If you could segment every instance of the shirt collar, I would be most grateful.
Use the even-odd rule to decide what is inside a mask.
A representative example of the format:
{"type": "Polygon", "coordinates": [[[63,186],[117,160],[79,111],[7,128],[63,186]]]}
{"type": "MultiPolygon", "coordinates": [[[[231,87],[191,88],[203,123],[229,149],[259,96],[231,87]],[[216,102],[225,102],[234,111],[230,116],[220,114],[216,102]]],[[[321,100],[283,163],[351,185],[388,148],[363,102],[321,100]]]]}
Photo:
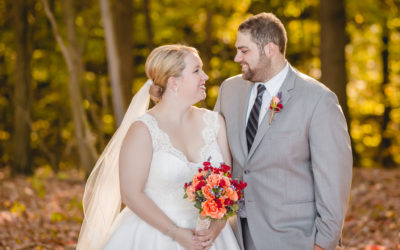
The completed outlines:
{"type": "Polygon", "coordinates": [[[282,85],[285,78],[289,70],[289,65],[286,61],[285,66],[285,67],[276,75],[272,78],[266,82],[261,82],[257,83],[257,87],[260,84],[264,84],[264,85],[271,96],[276,96],[279,90],[282,85]]]}

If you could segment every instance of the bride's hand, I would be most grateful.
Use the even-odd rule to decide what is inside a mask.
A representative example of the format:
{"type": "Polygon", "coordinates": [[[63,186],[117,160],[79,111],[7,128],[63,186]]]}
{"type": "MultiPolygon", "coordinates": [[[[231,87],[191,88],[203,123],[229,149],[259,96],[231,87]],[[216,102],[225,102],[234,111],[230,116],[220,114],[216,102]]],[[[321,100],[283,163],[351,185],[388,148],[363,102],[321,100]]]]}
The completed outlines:
{"type": "Polygon", "coordinates": [[[198,240],[201,244],[204,250],[209,249],[212,245],[212,244],[218,235],[218,234],[215,229],[216,228],[210,227],[209,229],[198,231],[196,232],[196,236],[198,240]]]}
{"type": "Polygon", "coordinates": [[[212,221],[210,228],[206,230],[197,231],[196,234],[197,238],[201,243],[204,248],[202,249],[209,249],[212,245],[212,244],[218,236],[224,227],[227,221],[223,220],[212,221]]]}
{"type": "Polygon", "coordinates": [[[197,238],[192,230],[185,228],[178,228],[176,232],[175,233],[175,240],[183,247],[188,250],[200,250],[204,249],[204,248],[201,243],[197,238]]]}

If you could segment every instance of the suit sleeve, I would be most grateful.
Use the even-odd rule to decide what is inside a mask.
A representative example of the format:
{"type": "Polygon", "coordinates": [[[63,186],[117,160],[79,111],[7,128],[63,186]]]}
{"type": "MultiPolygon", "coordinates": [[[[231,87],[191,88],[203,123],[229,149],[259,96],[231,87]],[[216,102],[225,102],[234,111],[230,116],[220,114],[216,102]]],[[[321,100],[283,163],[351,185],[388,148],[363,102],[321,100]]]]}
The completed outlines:
{"type": "Polygon", "coordinates": [[[311,119],[309,130],[309,139],[314,180],[315,196],[317,213],[316,222],[317,233],[315,243],[320,246],[326,249],[334,249],[338,243],[341,236],[341,232],[349,197],[352,177],[352,158],[350,138],[348,133],[346,121],[336,96],[333,92],[327,91],[321,97],[316,106],[311,119]]]}
{"type": "Polygon", "coordinates": [[[220,85],[218,97],[216,103],[214,107],[214,111],[221,113],[222,112],[221,110],[222,94],[222,90],[225,82],[224,82],[220,85]]]}

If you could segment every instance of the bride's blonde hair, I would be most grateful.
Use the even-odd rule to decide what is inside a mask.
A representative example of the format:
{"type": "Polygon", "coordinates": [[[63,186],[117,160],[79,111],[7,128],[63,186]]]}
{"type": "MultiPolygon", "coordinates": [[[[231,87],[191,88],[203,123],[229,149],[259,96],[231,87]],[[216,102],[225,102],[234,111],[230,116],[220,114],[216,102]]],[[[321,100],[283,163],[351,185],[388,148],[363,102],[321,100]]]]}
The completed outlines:
{"type": "Polygon", "coordinates": [[[150,95],[153,101],[158,102],[161,98],[166,88],[167,80],[168,82],[169,77],[179,77],[184,69],[185,67],[184,58],[185,60],[186,55],[190,53],[199,54],[196,48],[183,45],[175,44],[177,45],[166,45],[155,48],[150,54],[147,59],[145,65],[145,69],[147,77],[153,81],[153,85],[150,88],[150,95]]]}

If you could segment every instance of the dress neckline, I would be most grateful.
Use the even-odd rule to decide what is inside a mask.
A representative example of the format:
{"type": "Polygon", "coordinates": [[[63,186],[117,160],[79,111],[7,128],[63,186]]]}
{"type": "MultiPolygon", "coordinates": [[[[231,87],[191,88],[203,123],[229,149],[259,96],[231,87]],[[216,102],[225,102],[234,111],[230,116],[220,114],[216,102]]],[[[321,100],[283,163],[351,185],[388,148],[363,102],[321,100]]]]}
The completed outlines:
{"type": "Polygon", "coordinates": [[[186,155],[172,144],[169,134],[163,130],[159,127],[157,119],[151,114],[148,111],[144,114],[147,115],[153,120],[155,127],[159,130],[161,134],[163,134],[170,149],[175,152],[176,155],[183,161],[188,164],[198,165],[203,163],[206,159],[202,159],[203,157],[203,152],[206,148],[208,146],[208,142],[205,137],[204,135],[209,126],[210,125],[205,122],[205,116],[208,111],[205,111],[203,115],[202,114],[203,121],[205,125],[201,132],[202,133],[202,137],[204,144],[200,149],[199,152],[200,158],[200,162],[197,162],[189,161],[186,155]]]}

